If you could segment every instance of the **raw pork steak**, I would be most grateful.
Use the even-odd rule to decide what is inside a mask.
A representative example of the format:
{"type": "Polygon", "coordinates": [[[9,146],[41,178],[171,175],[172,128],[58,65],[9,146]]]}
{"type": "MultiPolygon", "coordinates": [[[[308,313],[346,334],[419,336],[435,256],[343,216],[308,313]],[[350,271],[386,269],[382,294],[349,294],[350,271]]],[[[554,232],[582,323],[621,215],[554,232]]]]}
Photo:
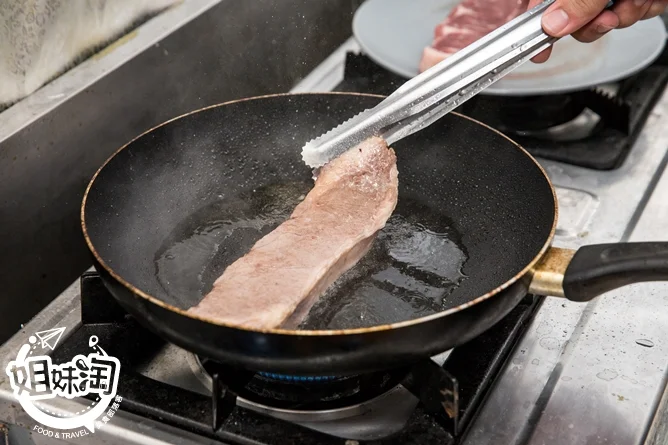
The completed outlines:
{"type": "Polygon", "coordinates": [[[355,264],[368,251],[378,231],[383,228],[396,206],[398,194],[398,177],[395,154],[381,138],[372,138],[336,158],[322,168],[313,189],[295,209],[290,218],[257,242],[247,254],[229,266],[215,282],[212,290],[189,312],[225,323],[253,329],[295,328],[304,318],[319,296],[341,275],[355,264]]]}
{"type": "Polygon", "coordinates": [[[528,4],[528,0],[465,0],[452,10],[446,19],[437,26],[434,32],[434,39],[430,47],[425,48],[419,67],[420,72],[424,71],[488,34],[526,11],[528,4]]]}

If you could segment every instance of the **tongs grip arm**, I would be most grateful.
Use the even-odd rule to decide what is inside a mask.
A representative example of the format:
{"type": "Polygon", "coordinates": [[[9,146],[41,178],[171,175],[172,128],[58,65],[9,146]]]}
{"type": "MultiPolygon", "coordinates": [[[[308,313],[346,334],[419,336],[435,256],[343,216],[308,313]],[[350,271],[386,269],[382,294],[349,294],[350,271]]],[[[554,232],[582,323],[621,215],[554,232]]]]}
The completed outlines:
{"type": "MultiPolygon", "coordinates": [[[[547,0],[416,77],[406,83],[379,105],[379,114],[385,123],[380,135],[389,143],[393,143],[431,124],[480,92],[496,82],[521,65],[559,40],[545,33],[542,27],[542,15],[556,0],[547,0]]],[[[614,5],[614,0],[608,3],[608,8],[614,5]]]]}
{"type": "MultiPolygon", "coordinates": [[[[312,167],[319,167],[371,136],[382,136],[390,145],[430,125],[553,44],[558,39],[545,33],[542,27],[542,15],[557,0],[547,0],[410,80],[374,108],[363,112],[305,145],[302,154],[304,161],[312,167]]],[[[610,1],[608,7],[612,6],[615,1],[610,1]]]]}

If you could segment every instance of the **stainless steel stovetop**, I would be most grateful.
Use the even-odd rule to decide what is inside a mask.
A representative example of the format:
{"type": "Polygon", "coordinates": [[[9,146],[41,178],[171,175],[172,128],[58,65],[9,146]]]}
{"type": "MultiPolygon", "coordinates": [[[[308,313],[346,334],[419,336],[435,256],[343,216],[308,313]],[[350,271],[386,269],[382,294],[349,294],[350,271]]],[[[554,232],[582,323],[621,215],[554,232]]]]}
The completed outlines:
{"type": "MultiPolygon", "coordinates": [[[[668,284],[657,283],[633,286],[609,293],[589,304],[578,304],[555,298],[547,298],[495,384],[463,443],[467,445],[536,444],[660,444],[668,439],[662,435],[666,401],[662,401],[668,367],[668,284]]],[[[584,244],[623,241],[668,240],[668,233],[665,229],[668,218],[668,174],[664,171],[668,158],[668,91],[657,104],[624,164],[615,171],[597,171],[541,160],[558,191],[560,214],[555,246],[574,248],[584,244]]],[[[145,444],[172,443],[188,444],[215,442],[152,420],[119,411],[108,425],[94,434],[77,439],[74,443],[145,444]]],[[[78,281],[54,301],[0,349],[3,370],[29,335],[41,330],[67,326],[66,335],[81,323],[78,281]]],[[[189,354],[171,346],[145,367],[145,374],[185,387],[207,391],[189,354]]],[[[325,91],[331,89],[341,80],[344,52],[356,47],[351,39],[292,91],[325,91]]],[[[30,429],[34,423],[14,400],[7,379],[0,376],[0,421],[30,429]]],[[[396,404],[384,404],[389,416],[378,421],[381,427],[390,427],[394,418],[411,407],[406,395],[396,394],[396,404]]],[[[84,401],[55,399],[47,404],[54,412],[73,413],[86,405],[84,401]]],[[[32,434],[33,443],[51,443],[49,438],[32,434]]],[[[356,442],[342,440],[342,445],[356,442]]]]}

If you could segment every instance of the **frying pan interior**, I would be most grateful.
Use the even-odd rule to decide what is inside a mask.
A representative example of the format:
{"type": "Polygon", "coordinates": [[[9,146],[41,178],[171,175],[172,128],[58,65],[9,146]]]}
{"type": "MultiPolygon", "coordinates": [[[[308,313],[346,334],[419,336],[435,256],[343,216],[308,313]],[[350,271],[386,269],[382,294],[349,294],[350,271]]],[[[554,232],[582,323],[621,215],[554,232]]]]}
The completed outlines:
{"type": "MultiPolygon", "coordinates": [[[[357,113],[380,102],[380,97],[351,94],[278,95],[235,102],[195,112],[148,132],[119,151],[99,172],[89,191],[84,210],[86,230],[100,260],[132,286],[170,305],[183,309],[196,305],[227,266],[247,252],[254,243],[284,220],[313,185],[312,172],[300,159],[302,144],[357,113]]],[[[367,256],[332,287],[313,309],[301,329],[336,329],[362,327],[414,319],[463,304],[498,287],[521,271],[537,255],[549,239],[555,216],[555,199],[545,174],[529,156],[504,136],[462,116],[450,114],[436,124],[394,145],[399,169],[399,201],[395,213],[367,256]]]]}

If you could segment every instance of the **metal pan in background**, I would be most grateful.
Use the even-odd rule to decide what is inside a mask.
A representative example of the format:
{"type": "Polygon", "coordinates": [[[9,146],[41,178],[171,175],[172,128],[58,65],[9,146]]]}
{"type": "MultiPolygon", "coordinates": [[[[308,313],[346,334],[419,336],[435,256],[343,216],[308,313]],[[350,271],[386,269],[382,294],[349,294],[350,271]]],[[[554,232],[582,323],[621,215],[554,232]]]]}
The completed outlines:
{"type": "MultiPolygon", "coordinates": [[[[659,17],[639,22],[628,28],[615,30],[592,44],[583,44],[568,36],[556,43],[552,57],[544,64],[526,63],[480,94],[513,96],[550,94],[571,92],[623,79],[647,67],[662,53],[666,40],[666,29],[659,17]]],[[[424,48],[432,42],[434,29],[461,0],[367,0],[356,12],[353,22],[353,33],[364,53],[384,68],[410,79],[418,74],[418,67],[424,48]]]]}
{"type": "Polygon", "coordinates": [[[555,192],[543,169],[527,152],[499,132],[466,117],[451,113],[435,124],[393,145],[398,158],[399,202],[392,218],[374,243],[374,247],[346,277],[317,302],[302,330],[253,330],[191,315],[185,311],[199,302],[225,268],[289,215],[301,196],[312,187],[312,171],[300,161],[303,143],[383,99],[378,96],[333,93],[271,96],[225,103],[176,118],[138,137],[113,155],[91,180],[82,205],[82,227],[96,266],[114,297],[142,323],[171,342],[213,360],[251,370],[303,375],[348,375],[403,366],[460,345],[482,333],[504,317],[530,291],[585,301],[613,288],[640,281],[668,279],[668,243],[622,244],[584,247],[576,252],[551,248],[557,217],[555,192]]]}

